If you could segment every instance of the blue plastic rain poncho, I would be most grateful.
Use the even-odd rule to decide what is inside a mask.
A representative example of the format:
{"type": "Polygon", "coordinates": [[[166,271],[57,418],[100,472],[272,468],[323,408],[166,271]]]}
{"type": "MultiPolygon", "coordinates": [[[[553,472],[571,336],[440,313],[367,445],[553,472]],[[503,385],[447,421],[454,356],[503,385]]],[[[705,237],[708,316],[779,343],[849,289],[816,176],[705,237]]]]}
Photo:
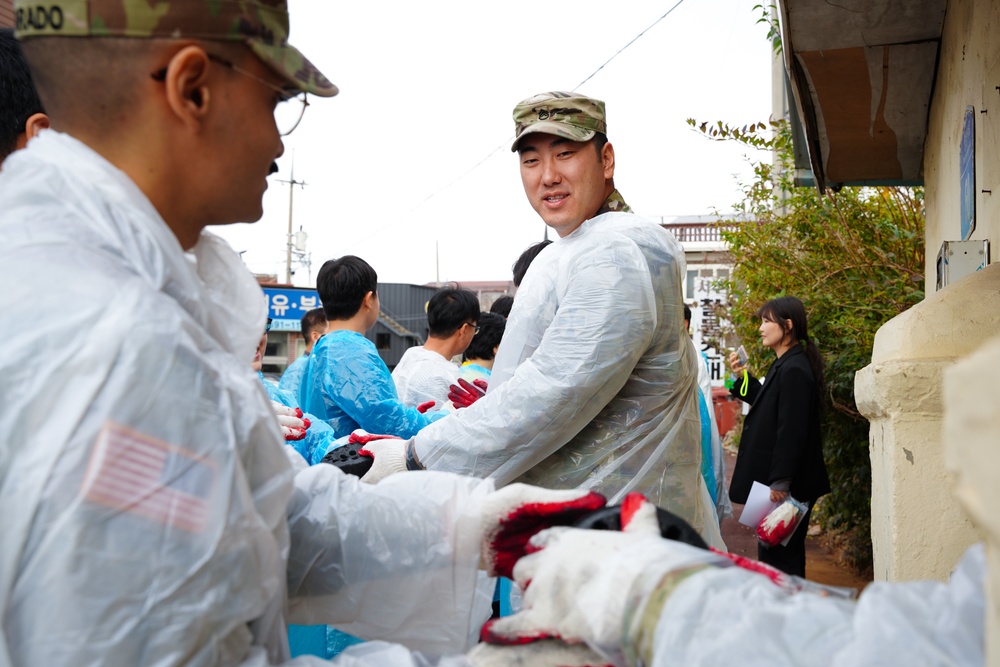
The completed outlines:
{"type": "Polygon", "coordinates": [[[286,368],[279,381],[278,386],[280,389],[290,395],[295,401],[297,405],[301,405],[300,390],[301,380],[308,362],[309,354],[304,354],[296,359],[286,368]]]}
{"type": "MultiPolygon", "coordinates": [[[[336,438],[332,428],[314,415],[304,412],[304,417],[312,423],[306,432],[306,437],[297,441],[286,441],[286,444],[292,447],[311,465],[319,463],[327,452],[333,445],[336,438]]],[[[288,407],[299,408],[298,402],[288,393],[280,389],[279,386],[265,379],[262,373],[258,371],[257,375],[270,399],[288,407]]]]}
{"type": "Polygon", "coordinates": [[[482,380],[488,383],[491,375],[491,369],[475,364],[470,361],[465,361],[460,368],[460,377],[468,382],[472,383],[476,380],[482,380]]]}
{"type": "Polygon", "coordinates": [[[714,503],[718,504],[716,482],[712,453],[711,420],[709,414],[709,409],[704,394],[699,390],[698,394],[699,412],[701,424],[701,448],[702,454],[701,473],[714,503]]]}
{"type": "Polygon", "coordinates": [[[711,546],[723,546],[713,503],[701,476],[700,426],[696,386],[698,358],[683,328],[681,291],[685,254],[671,235],[655,223],[632,214],[610,212],[585,222],[575,231],[544,249],[531,265],[519,289],[494,364],[487,394],[474,404],[421,431],[412,441],[417,458],[429,468],[495,478],[500,485],[516,480],[553,488],[590,488],[618,503],[630,490],[644,493],[650,501],[684,518],[697,529],[711,546]]]}
{"type": "Polygon", "coordinates": [[[717,423],[707,354],[695,348],[701,361],[698,365],[699,406],[702,422],[703,477],[715,503],[718,520],[733,516],[732,507],[728,495],[726,484],[726,465],[725,458],[717,423]],[[711,470],[705,470],[705,457],[711,462],[711,470]]]}
{"type": "Polygon", "coordinates": [[[386,434],[409,438],[428,425],[445,415],[441,413],[422,414],[414,407],[403,404],[399,399],[390,372],[380,357],[374,344],[362,335],[353,331],[337,330],[326,334],[315,344],[302,380],[302,410],[325,419],[338,437],[346,436],[359,427],[371,433],[386,434]]]}
{"type": "MultiPolygon", "coordinates": [[[[348,646],[362,641],[328,626],[302,626],[294,625],[289,627],[289,643],[292,656],[307,654],[330,658],[348,646]]],[[[286,441],[286,445],[293,447],[311,466],[321,462],[324,455],[335,443],[336,439],[331,428],[323,421],[305,412],[303,416],[311,422],[304,438],[297,441],[286,441]]],[[[288,407],[297,408],[299,403],[287,392],[268,380],[258,371],[257,375],[270,399],[288,407]]]]}
{"type": "MultiPolygon", "coordinates": [[[[264,328],[265,299],[254,279],[226,243],[208,232],[186,253],[150,202],[128,177],[79,141],[49,130],[5,161],[0,177],[0,266],[19,278],[3,290],[5,346],[0,362],[0,500],[4,527],[0,555],[0,666],[56,665],[130,667],[140,664],[263,667],[288,661],[287,623],[330,624],[356,635],[402,642],[433,655],[461,652],[473,643],[489,608],[489,593],[476,597],[483,501],[492,483],[441,474],[401,475],[372,487],[326,464],[309,467],[295,451],[283,445],[274,411],[249,363],[264,328]]],[[[406,648],[367,645],[366,665],[400,665],[412,658],[406,648]]],[[[306,656],[295,665],[330,664],[306,656]]]]}

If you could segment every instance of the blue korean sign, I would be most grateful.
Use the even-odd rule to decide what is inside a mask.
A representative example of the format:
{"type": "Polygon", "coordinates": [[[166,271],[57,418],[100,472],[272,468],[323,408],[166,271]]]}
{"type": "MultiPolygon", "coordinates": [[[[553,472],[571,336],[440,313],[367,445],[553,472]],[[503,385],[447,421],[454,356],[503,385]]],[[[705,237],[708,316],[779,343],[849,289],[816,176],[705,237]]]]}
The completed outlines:
{"type": "Polygon", "coordinates": [[[308,311],[321,306],[317,291],[313,289],[288,287],[271,287],[263,286],[263,290],[267,300],[268,312],[268,317],[272,318],[271,331],[301,331],[301,326],[300,320],[308,311]]]}

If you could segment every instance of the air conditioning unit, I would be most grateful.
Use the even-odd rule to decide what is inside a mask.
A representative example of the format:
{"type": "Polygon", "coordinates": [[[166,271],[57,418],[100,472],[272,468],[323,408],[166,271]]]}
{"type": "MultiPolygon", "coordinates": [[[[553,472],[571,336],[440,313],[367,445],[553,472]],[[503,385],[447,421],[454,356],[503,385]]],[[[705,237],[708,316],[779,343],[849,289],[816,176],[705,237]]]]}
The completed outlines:
{"type": "Polygon", "coordinates": [[[967,275],[984,268],[989,264],[989,240],[970,240],[968,241],[946,241],[942,243],[937,259],[937,276],[936,289],[938,290],[967,275]]]}

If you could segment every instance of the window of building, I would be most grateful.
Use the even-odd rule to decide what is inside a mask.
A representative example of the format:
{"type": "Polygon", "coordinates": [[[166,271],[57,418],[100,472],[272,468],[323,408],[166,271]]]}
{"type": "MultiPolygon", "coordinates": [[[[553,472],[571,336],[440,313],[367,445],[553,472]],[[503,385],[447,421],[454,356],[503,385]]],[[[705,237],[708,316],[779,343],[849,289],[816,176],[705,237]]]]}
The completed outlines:
{"type": "Polygon", "coordinates": [[[391,342],[391,335],[388,333],[376,333],[376,348],[379,350],[386,350],[390,348],[391,342]]]}

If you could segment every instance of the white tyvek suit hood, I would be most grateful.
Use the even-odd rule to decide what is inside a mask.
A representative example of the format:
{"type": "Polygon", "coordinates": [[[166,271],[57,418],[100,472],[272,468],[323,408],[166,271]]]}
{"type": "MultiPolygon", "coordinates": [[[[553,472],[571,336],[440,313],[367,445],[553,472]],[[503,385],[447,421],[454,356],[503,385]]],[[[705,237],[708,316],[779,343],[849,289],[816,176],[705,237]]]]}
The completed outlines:
{"type": "Polygon", "coordinates": [[[293,469],[265,395],[249,364],[264,323],[264,299],[258,286],[226,243],[206,232],[191,253],[185,253],[154,208],[128,177],[81,143],[65,135],[47,132],[6,162],[0,177],[0,264],[9,276],[2,300],[6,335],[0,365],[0,507],[5,525],[0,560],[0,665],[192,665],[273,664],[287,659],[286,588],[291,586],[293,622],[340,624],[360,634],[402,640],[431,652],[460,651],[475,620],[470,612],[478,564],[479,502],[490,485],[446,476],[412,476],[368,490],[330,466],[293,469]],[[374,617],[365,606],[394,598],[413,604],[374,617]]]}
{"type": "Polygon", "coordinates": [[[700,439],[695,357],[683,328],[681,282],[685,269],[683,252],[672,236],[658,225],[633,214],[611,212],[596,217],[543,250],[533,262],[517,294],[495,362],[486,396],[468,408],[421,431],[413,440],[417,457],[430,468],[494,477],[501,486],[515,480],[555,488],[588,488],[605,494],[613,504],[630,491],[643,492],[650,501],[685,518],[714,546],[723,546],[709,493],[700,475],[700,439]]]}

